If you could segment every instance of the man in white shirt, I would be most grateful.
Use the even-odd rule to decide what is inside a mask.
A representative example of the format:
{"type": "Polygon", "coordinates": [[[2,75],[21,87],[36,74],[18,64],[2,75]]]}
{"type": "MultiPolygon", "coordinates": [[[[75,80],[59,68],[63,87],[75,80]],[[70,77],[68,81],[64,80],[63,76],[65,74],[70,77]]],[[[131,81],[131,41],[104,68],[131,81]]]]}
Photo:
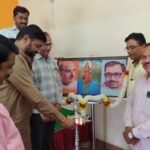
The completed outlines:
{"type": "Polygon", "coordinates": [[[146,40],[143,34],[141,33],[130,33],[125,39],[126,45],[126,49],[129,56],[128,63],[126,68],[126,72],[127,78],[124,78],[123,84],[119,95],[117,100],[113,106],[117,106],[124,98],[126,95],[127,97],[131,94],[134,87],[135,83],[141,75],[145,74],[145,71],[142,66],[141,61],[141,55],[142,51],[145,46],[146,42],[146,40]]]}
{"type": "Polygon", "coordinates": [[[150,148],[150,44],[147,44],[143,50],[141,59],[142,65],[146,72],[146,74],[140,77],[136,82],[135,87],[132,92],[128,99],[125,111],[124,119],[126,128],[123,134],[127,144],[131,144],[130,145],[133,150],[149,150],[150,148]]]}
{"type": "Polygon", "coordinates": [[[20,6],[16,6],[13,11],[13,19],[15,24],[11,27],[2,29],[1,31],[0,29],[0,34],[8,38],[13,38],[14,40],[21,29],[27,26],[28,22],[28,18],[30,13],[29,12],[25,7],[20,6]]]}
{"type": "Polygon", "coordinates": [[[142,51],[146,43],[146,41],[144,35],[141,33],[132,33],[127,37],[125,39],[126,45],[126,49],[130,59],[132,60],[128,62],[128,66],[127,68],[129,72],[129,78],[127,86],[127,95],[128,97],[131,93],[134,87],[134,85],[136,81],[141,75],[145,74],[145,70],[143,68],[141,64],[141,61],[140,60],[142,51]]]}
{"type": "Polygon", "coordinates": [[[117,106],[124,98],[126,96],[127,98],[131,94],[133,89],[136,82],[139,78],[141,75],[145,74],[145,71],[143,67],[142,68],[141,59],[141,55],[142,51],[145,46],[146,42],[146,40],[143,34],[141,33],[130,33],[125,39],[126,45],[126,49],[129,56],[128,63],[126,69],[126,73],[127,77],[125,78],[124,79],[122,87],[119,95],[116,102],[113,105],[113,107],[117,106]]]}

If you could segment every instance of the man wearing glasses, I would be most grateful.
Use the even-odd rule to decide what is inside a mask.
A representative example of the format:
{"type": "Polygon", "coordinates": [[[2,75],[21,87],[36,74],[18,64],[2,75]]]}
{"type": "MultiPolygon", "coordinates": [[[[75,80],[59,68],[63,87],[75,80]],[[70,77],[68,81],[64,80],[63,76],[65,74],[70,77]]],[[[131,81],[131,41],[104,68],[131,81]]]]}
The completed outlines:
{"type": "MultiPolygon", "coordinates": [[[[126,91],[128,100],[127,103],[125,110],[124,120],[125,122],[125,128],[123,134],[126,141],[129,145],[127,138],[128,140],[129,138],[131,143],[129,144],[137,145],[137,144],[139,141],[139,139],[135,138],[130,139],[131,137],[131,132],[129,132],[129,129],[132,127],[128,124],[129,122],[129,116],[130,112],[129,108],[130,110],[129,104],[131,100],[130,98],[131,98],[133,92],[134,86],[138,79],[144,74],[146,74],[144,69],[141,63],[141,58],[144,48],[145,50],[146,41],[144,35],[141,33],[132,33],[126,38],[125,39],[126,45],[126,49],[128,54],[131,61],[128,62],[127,69],[129,73],[129,78],[127,86],[126,87],[125,86],[126,90],[122,89],[124,91],[126,91]]],[[[139,93],[141,93],[140,90],[139,93]]],[[[137,116],[139,117],[138,114],[137,116]]],[[[143,149],[142,147],[141,149],[143,149]]],[[[142,89],[142,86],[141,87],[142,89]]],[[[125,96],[125,93],[124,94],[125,96]]]]}
{"type": "Polygon", "coordinates": [[[106,63],[105,66],[104,71],[105,71],[104,73],[105,81],[102,86],[104,88],[109,88],[113,90],[114,89],[120,89],[122,86],[123,81],[126,68],[125,69],[125,64],[122,63],[117,61],[110,61],[106,63]]]}
{"type": "MultiPolygon", "coordinates": [[[[54,105],[57,110],[61,110],[61,104],[63,100],[62,93],[62,89],[60,88],[61,82],[60,77],[58,71],[57,65],[54,59],[52,59],[49,55],[52,49],[52,40],[50,36],[47,32],[44,32],[44,33],[46,37],[46,41],[43,46],[39,48],[39,52],[34,58],[33,65],[32,63],[32,68],[34,75],[34,82],[39,91],[46,97],[48,101],[54,105]]],[[[52,146],[54,133],[55,125],[55,120],[53,117],[49,118],[45,116],[35,109],[32,114],[31,121],[31,134],[32,146],[32,150],[52,150],[52,146]]]]}
{"type": "Polygon", "coordinates": [[[141,57],[142,51],[146,44],[146,40],[143,34],[141,33],[132,33],[127,37],[125,39],[126,45],[126,49],[129,56],[129,60],[128,62],[127,69],[129,72],[129,79],[126,89],[127,87],[127,95],[128,97],[131,93],[134,87],[134,85],[136,81],[141,75],[145,74],[145,71],[142,66],[141,61],[141,57]]]}

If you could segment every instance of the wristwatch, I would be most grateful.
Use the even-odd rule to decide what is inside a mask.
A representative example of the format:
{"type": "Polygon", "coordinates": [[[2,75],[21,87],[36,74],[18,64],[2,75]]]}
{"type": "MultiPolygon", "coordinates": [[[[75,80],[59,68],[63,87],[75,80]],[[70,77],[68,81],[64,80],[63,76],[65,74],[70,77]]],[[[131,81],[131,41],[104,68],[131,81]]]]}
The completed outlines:
{"type": "Polygon", "coordinates": [[[129,131],[128,134],[128,138],[131,139],[134,137],[132,131],[129,131]]]}

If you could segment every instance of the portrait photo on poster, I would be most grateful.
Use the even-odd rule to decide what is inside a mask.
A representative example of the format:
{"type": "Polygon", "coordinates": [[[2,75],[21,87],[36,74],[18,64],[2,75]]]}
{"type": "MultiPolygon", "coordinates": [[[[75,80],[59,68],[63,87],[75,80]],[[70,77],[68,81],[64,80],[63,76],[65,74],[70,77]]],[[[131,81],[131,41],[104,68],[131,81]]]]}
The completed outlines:
{"type": "Polygon", "coordinates": [[[72,58],[58,58],[58,68],[60,75],[61,81],[62,83],[63,95],[66,95],[72,92],[76,94],[84,95],[96,95],[103,94],[107,96],[114,97],[119,96],[120,92],[123,82],[125,75],[127,61],[127,57],[125,56],[116,56],[112,57],[92,57],[72,58]]]}
{"type": "Polygon", "coordinates": [[[65,95],[71,93],[69,92],[77,93],[77,87],[78,71],[79,61],[77,60],[78,61],[68,60],[60,60],[58,63],[58,68],[60,75],[62,86],[63,94],[65,95]]]}
{"type": "Polygon", "coordinates": [[[77,89],[77,94],[86,95],[96,95],[100,94],[100,81],[101,65],[101,60],[81,60],[79,64],[78,80],[77,89]]]}
{"type": "Polygon", "coordinates": [[[123,82],[125,75],[127,60],[128,59],[104,59],[103,61],[102,59],[102,64],[101,81],[101,93],[102,93],[108,96],[118,96],[122,87],[123,82]]]}

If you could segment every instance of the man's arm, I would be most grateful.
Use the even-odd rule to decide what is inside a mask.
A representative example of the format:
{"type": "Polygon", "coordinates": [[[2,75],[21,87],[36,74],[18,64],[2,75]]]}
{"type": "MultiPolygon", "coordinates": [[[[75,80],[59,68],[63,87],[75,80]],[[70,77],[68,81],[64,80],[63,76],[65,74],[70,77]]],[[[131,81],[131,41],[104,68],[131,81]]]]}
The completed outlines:
{"type": "Polygon", "coordinates": [[[150,138],[150,119],[148,119],[148,120],[141,124],[133,128],[132,131],[135,137],[140,138],[150,138]]]}
{"type": "Polygon", "coordinates": [[[31,75],[31,71],[28,67],[28,65],[23,59],[18,56],[16,58],[16,62],[13,68],[13,72],[9,78],[10,79],[8,79],[11,84],[25,97],[28,102],[29,103],[30,103],[39,111],[43,114],[48,117],[52,117],[50,116],[53,115],[62,123],[65,124],[65,123],[69,125],[72,123],[68,121],[64,122],[64,118],[66,118],[51,104],[46,99],[38,90],[35,86],[32,80],[31,75]]]}
{"type": "Polygon", "coordinates": [[[131,142],[134,143],[133,141],[138,142],[135,138],[135,141],[134,138],[130,139],[128,135],[130,131],[131,131],[133,127],[132,126],[132,114],[133,104],[134,92],[127,98],[126,105],[124,115],[124,119],[123,117],[125,124],[125,128],[123,132],[123,135],[125,140],[127,144],[130,144],[131,142]]]}
{"type": "Polygon", "coordinates": [[[132,127],[126,127],[123,133],[124,138],[127,144],[129,144],[136,145],[139,141],[140,139],[135,137],[132,130],[134,128],[132,127]]]}
{"type": "Polygon", "coordinates": [[[126,105],[124,115],[124,119],[123,117],[125,124],[126,127],[131,127],[132,125],[132,109],[133,101],[132,103],[133,99],[133,96],[132,95],[128,97],[126,103],[126,105]]]}
{"type": "Polygon", "coordinates": [[[33,60],[32,68],[34,79],[34,83],[38,89],[40,89],[41,81],[41,70],[39,65],[36,60],[34,62],[33,60]]]}

